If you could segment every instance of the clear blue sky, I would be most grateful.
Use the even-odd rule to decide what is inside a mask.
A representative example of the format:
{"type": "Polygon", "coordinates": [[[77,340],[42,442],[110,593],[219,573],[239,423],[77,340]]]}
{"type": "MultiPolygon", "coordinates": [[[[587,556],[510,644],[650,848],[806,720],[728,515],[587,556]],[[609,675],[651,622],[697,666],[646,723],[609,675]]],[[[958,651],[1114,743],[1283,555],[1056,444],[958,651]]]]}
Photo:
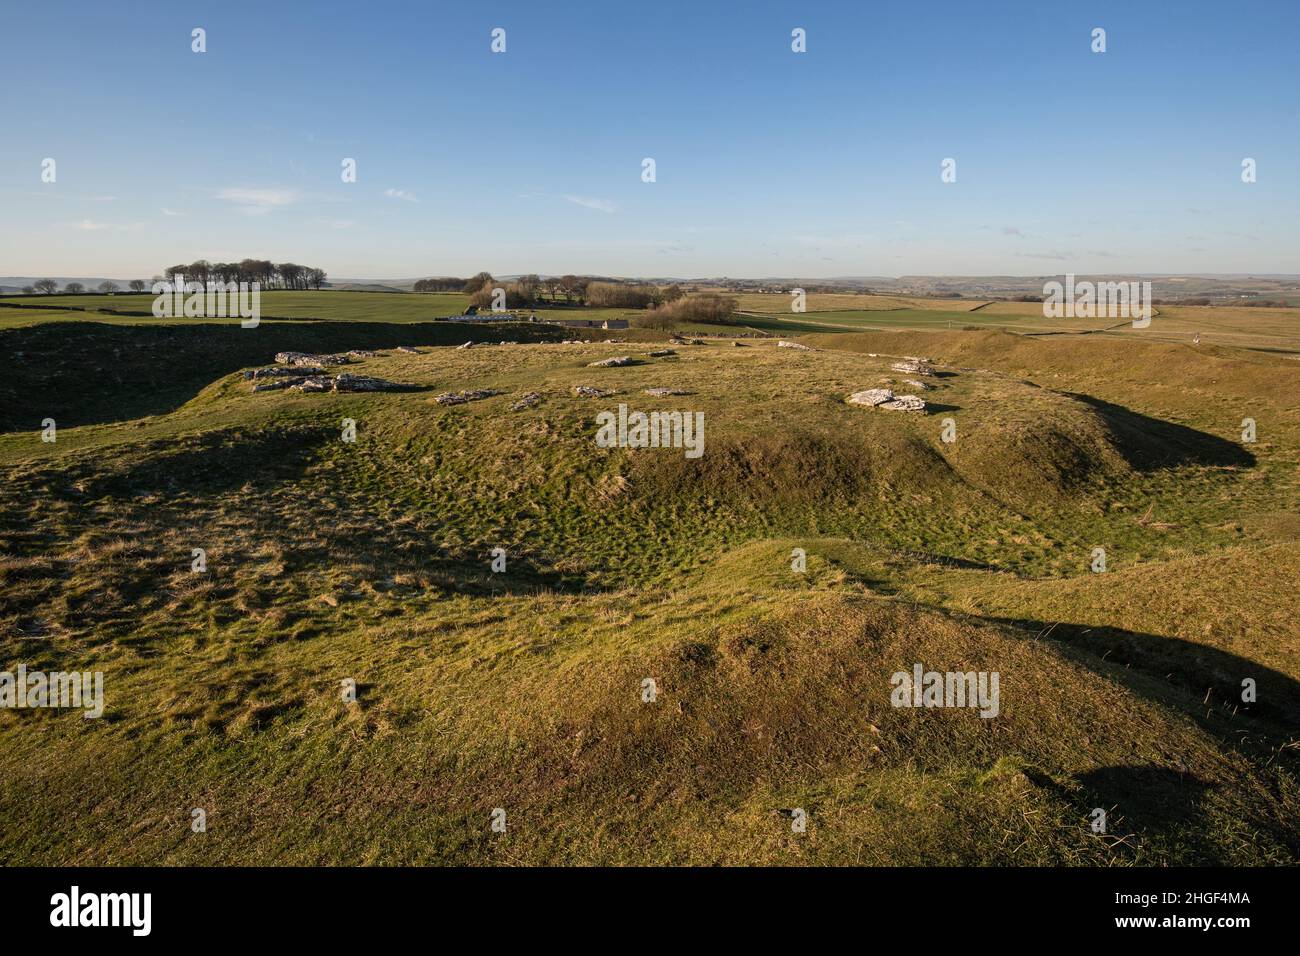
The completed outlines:
{"type": "Polygon", "coordinates": [[[0,275],[151,275],[172,262],[251,256],[319,265],[335,276],[388,278],[470,273],[575,272],[657,276],[805,276],[1101,272],[1300,272],[1300,3],[1296,0],[1123,2],[700,2],[312,2],[295,11],[271,2],[8,2],[0,31],[0,275]],[[806,28],[808,53],[791,53],[792,28],[806,28]],[[489,52],[492,28],[506,29],[507,53],[489,52]],[[358,160],[358,182],[340,182],[343,158],[358,160]],[[207,29],[207,53],[191,53],[192,28],[207,29]],[[1258,182],[1241,183],[1242,158],[1258,161],[1258,182]],[[940,182],[940,162],[957,159],[957,183],[940,182]],[[1092,54],[1090,32],[1105,27],[1108,52],[1092,54]],[[641,182],[642,157],[657,160],[657,183],[641,182]],[[43,158],[57,160],[57,183],[40,182],[43,158]]]}

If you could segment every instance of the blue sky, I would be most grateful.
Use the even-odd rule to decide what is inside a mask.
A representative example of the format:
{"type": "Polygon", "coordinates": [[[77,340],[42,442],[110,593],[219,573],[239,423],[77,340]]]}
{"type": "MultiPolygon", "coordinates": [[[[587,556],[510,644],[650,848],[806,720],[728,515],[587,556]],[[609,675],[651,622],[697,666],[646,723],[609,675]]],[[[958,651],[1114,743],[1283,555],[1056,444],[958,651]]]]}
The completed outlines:
{"type": "Polygon", "coordinates": [[[1300,2],[1250,2],[839,2],[344,3],[144,2],[46,2],[8,4],[0,37],[0,275],[152,275],[173,262],[254,257],[318,264],[336,277],[390,278],[489,271],[670,276],[804,276],[1101,272],[1300,272],[1300,2]],[[1242,158],[1256,159],[1258,182],[1241,183],[1242,158]],[[357,183],[340,181],[343,158],[357,159],[357,183]],[[192,28],[207,30],[207,53],[191,52],[192,28]],[[1090,51],[1092,28],[1106,28],[1107,52],[1090,51]],[[492,28],[506,29],[506,53],[490,52],[492,28]],[[793,28],[807,30],[807,53],[791,52],[793,28]],[[43,158],[57,160],[57,182],[41,183],[43,158]],[[655,158],[657,182],[641,182],[642,158],[655,158]],[[941,183],[940,163],[955,158],[957,182],[941,183]]]}

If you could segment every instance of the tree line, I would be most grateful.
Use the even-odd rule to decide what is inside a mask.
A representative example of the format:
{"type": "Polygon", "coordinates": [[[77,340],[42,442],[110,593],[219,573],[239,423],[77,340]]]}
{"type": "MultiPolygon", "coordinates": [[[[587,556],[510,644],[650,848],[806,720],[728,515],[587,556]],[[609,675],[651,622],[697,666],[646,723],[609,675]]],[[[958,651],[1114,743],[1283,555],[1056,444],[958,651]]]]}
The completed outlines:
{"type": "MultiPolygon", "coordinates": [[[[53,294],[59,291],[59,286],[57,280],[44,278],[36,281],[33,285],[24,286],[22,290],[24,294],[53,294]]],[[[94,291],[104,294],[112,294],[122,290],[117,283],[110,280],[106,280],[98,285],[94,291]]],[[[66,284],[63,289],[64,294],[81,294],[89,291],[82,283],[74,281],[66,284]]],[[[131,292],[143,292],[146,288],[146,283],[142,280],[132,280],[127,284],[131,292]]]]}
{"type": "Polygon", "coordinates": [[[171,281],[178,275],[183,276],[186,282],[198,282],[206,285],[209,281],[227,283],[258,283],[261,289],[320,290],[325,283],[328,274],[322,269],[289,262],[283,263],[273,263],[268,260],[245,259],[238,262],[211,262],[204,260],[171,266],[164,270],[164,278],[171,281]]]}
{"type": "Polygon", "coordinates": [[[657,307],[680,299],[686,293],[678,286],[661,287],[652,285],[599,280],[573,275],[542,277],[536,274],[524,275],[508,283],[497,280],[487,271],[466,279],[447,277],[421,279],[413,285],[414,292],[461,292],[470,296],[470,304],[482,309],[494,306],[498,287],[504,291],[504,307],[510,309],[554,305],[585,305],[597,307],[640,309],[657,307]]]}
{"type": "MultiPolygon", "coordinates": [[[[328,274],[322,269],[291,263],[273,263],[268,260],[246,259],[236,263],[211,262],[204,260],[171,266],[164,270],[163,276],[153,276],[153,282],[172,281],[181,275],[186,283],[197,282],[206,286],[209,282],[234,283],[258,283],[261,289],[320,290],[325,283],[328,274]]],[[[25,294],[53,294],[59,291],[59,284],[55,279],[44,278],[22,289],[25,294]]],[[[110,280],[99,284],[94,290],[104,294],[112,294],[122,290],[118,284],[110,280]]],[[[82,283],[73,281],[66,284],[63,289],[64,293],[76,294],[89,292],[82,283]]],[[[139,293],[150,289],[150,284],[138,279],[128,282],[129,291],[139,293]]]]}

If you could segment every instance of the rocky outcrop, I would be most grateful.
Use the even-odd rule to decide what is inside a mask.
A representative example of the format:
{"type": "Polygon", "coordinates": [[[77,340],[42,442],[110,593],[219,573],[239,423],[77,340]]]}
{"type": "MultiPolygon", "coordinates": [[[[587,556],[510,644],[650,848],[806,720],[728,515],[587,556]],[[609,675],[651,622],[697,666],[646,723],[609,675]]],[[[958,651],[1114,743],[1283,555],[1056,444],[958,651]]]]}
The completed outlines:
{"type": "Polygon", "coordinates": [[[418,349],[408,346],[398,346],[396,350],[403,353],[410,354],[423,354],[418,349]]]}
{"type": "Polygon", "coordinates": [[[588,367],[604,368],[605,367],[618,367],[629,366],[635,364],[633,359],[629,356],[618,356],[596,361],[588,364],[588,367]]]}
{"type": "Polygon", "coordinates": [[[398,392],[419,390],[421,386],[393,382],[379,378],[348,373],[342,373],[334,378],[334,390],[340,392],[398,392]]]}
{"type": "Polygon", "coordinates": [[[252,370],[244,371],[244,380],[254,380],[270,378],[297,377],[302,377],[309,374],[324,374],[324,369],[319,367],[305,366],[301,367],[283,366],[275,366],[252,370]]]}
{"type": "Polygon", "coordinates": [[[344,364],[348,364],[351,360],[348,354],[341,353],[333,354],[315,354],[292,351],[276,353],[275,361],[281,365],[296,366],[322,366],[344,364]]]}
{"type": "Polygon", "coordinates": [[[923,400],[916,396],[910,395],[897,396],[891,401],[883,403],[879,407],[890,410],[913,411],[924,411],[926,404],[923,400]]]}
{"type": "Polygon", "coordinates": [[[442,405],[457,405],[479,400],[494,396],[501,393],[493,390],[480,389],[476,390],[468,390],[452,393],[445,393],[436,397],[435,401],[442,405]]]}
{"type": "Polygon", "coordinates": [[[911,359],[905,359],[905,360],[893,363],[890,367],[895,371],[907,374],[926,376],[932,376],[934,373],[932,368],[923,360],[911,359]]]}
{"type": "Polygon", "coordinates": [[[856,392],[846,397],[846,403],[865,406],[877,406],[893,400],[894,396],[892,390],[885,388],[876,388],[856,392]]]}
{"type": "Polygon", "coordinates": [[[889,410],[916,411],[923,411],[926,407],[924,401],[916,396],[910,395],[903,395],[895,396],[891,389],[884,388],[876,388],[855,392],[846,398],[846,403],[868,407],[877,407],[889,410]]]}
{"type": "Polygon", "coordinates": [[[656,387],[643,390],[645,394],[660,397],[686,395],[691,393],[686,390],[666,387],[656,387]]]}
{"type": "Polygon", "coordinates": [[[651,350],[648,354],[652,357],[665,357],[678,354],[672,349],[651,350]]]}
{"type": "Polygon", "coordinates": [[[302,374],[301,369],[297,375],[290,377],[273,377],[253,386],[253,391],[290,390],[315,393],[320,392],[401,392],[421,390],[421,386],[394,382],[374,377],[342,373],[334,377],[319,373],[318,368],[314,374],[302,374]]]}
{"type": "Polygon", "coordinates": [[[615,391],[611,389],[605,389],[584,385],[572,386],[571,392],[575,397],[598,398],[602,398],[614,395],[615,391]]]}
{"type": "Polygon", "coordinates": [[[815,351],[810,347],[803,344],[780,339],[778,342],[778,347],[806,351],[815,351]]]}
{"type": "Polygon", "coordinates": [[[519,411],[535,407],[541,403],[542,399],[542,395],[537,392],[529,392],[520,397],[517,401],[513,402],[510,406],[510,411],[519,411]]]}

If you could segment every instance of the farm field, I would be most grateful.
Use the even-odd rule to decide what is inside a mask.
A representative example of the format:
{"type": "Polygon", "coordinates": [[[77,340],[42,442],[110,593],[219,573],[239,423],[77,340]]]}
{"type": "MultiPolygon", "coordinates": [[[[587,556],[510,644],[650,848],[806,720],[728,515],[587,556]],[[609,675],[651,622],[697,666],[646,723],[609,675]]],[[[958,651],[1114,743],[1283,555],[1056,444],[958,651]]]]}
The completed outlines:
{"type": "Polygon", "coordinates": [[[95,722],[67,712],[0,709],[0,862],[43,864],[1146,864],[1294,864],[1300,856],[1299,649],[1291,592],[1300,569],[1300,362],[1262,350],[1108,335],[1021,335],[923,309],[890,329],[858,328],[856,313],[823,312],[770,326],[813,350],[752,338],[666,346],[667,334],[640,330],[623,343],[559,344],[567,330],[470,328],[379,318],[368,301],[399,302],[397,294],[302,293],[337,310],[325,321],[269,322],[251,331],[211,323],[63,321],[0,329],[11,367],[0,428],[0,634],[11,665],[104,671],[106,715],[95,722]],[[349,369],[419,388],[402,394],[255,392],[241,374],[286,350],[378,349],[349,369]],[[891,707],[889,675],[914,663],[1002,674],[1000,714],[891,707]],[[704,414],[704,454],[597,446],[595,415],[619,407],[704,414]],[[921,414],[846,405],[851,391],[913,388],[893,365],[906,355],[931,359],[921,414]],[[453,406],[435,398],[467,389],[493,393],[453,406]],[[787,807],[806,808],[808,832],[792,834],[787,807]],[[510,814],[507,835],[483,825],[495,807],[510,814]],[[1096,806],[1111,814],[1107,835],[1088,828],[1096,806]],[[207,808],[208,832],[190,832],[192,807],[207,808]],[[40,441],[45,416],[59,421],[57,442],[40,441]],[[596,369],[590,362],[626,354],[634,364],[596,369]],[[1241,441],[1244,417],[1258,422],[1257,441],[1241,441]],[[601,399],[575,396],[576,385],[611,390],[601,399]],[[1258,701],[1239,699],[1245,678],[1258,684],[1258,701]],[[1089,568],[1098,546],[1108,555],[1104,574],[1089,568]],[[342,420],[356,421],[356,442],[341,440],[342,420]],[[205,549],[206,571],[192,571],[192,549],[205,549]]]}
{"type": "MultiPolygon", "coordinates": [[[[333,291],[292,291],[272,290],[261,293],[262,321],[290,320],[369,321],[389,323],[425,322],[464,313],[470,297],[457,293],[392,293],[333,291]]],[[[0,327],[32,324],[39,321],[65,321],[71,318],[92,318],[97,321],[131,324],[176,321],[172,319],[155,319],[151,312],[155,297],[151,295],[118,294],[113,296],[95,295],[22,296],[0,297],[0,304],[14,303],[20,308],[0,308],[0,327]],[[66,311],[53,311],[33,306],[66,306],[66,311]],[[114,315],[113,313],[146,313],[142,315],[114,315]]],[[[581,317],[599,319],[628,317],[629,309],[580,309],[558,307],[536,309],[539,318],[563,318],[581,312],[581,317]]]]}

